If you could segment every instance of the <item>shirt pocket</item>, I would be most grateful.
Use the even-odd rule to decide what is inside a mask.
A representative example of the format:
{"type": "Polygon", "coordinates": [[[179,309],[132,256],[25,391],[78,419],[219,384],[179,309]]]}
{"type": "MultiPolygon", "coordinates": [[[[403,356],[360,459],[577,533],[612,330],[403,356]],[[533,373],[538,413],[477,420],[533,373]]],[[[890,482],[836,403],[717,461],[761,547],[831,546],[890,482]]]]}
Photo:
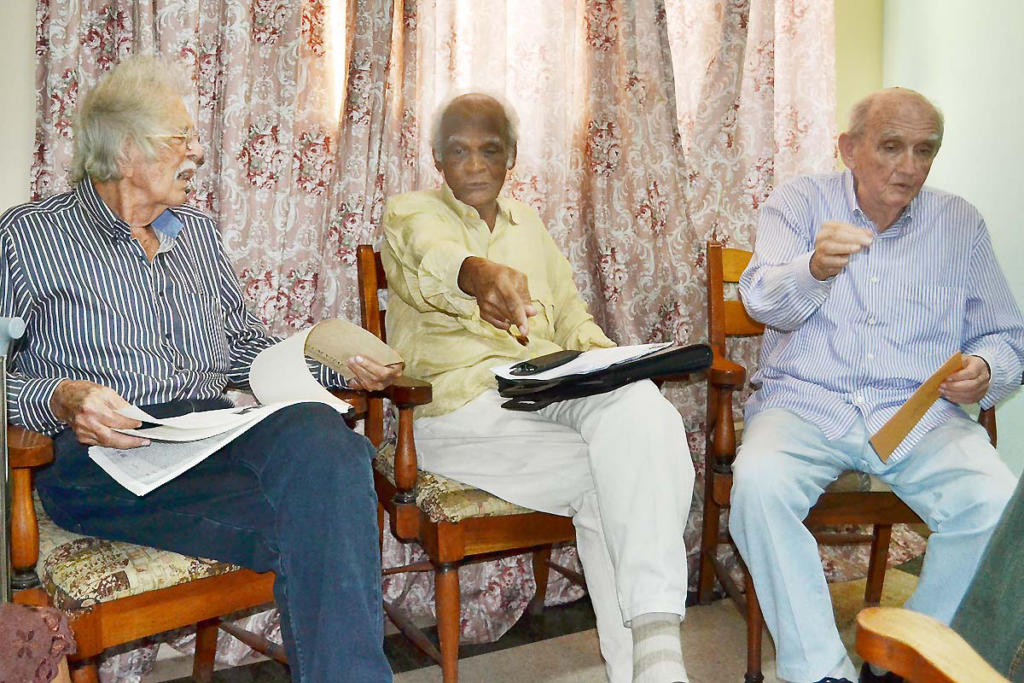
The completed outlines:
{"type": "Polygon", "coordinates": [[[537,283],[529,282],[531,301],[536,312],[535,316],[529,318],[530,329],[531,335],[537,333],[548,339],[555,339],[555,322],[557,318],[557,313],[553,296],[546,283],[542,282],[537,283]]]}
{"type": "Polygon", "coordinates": [[[944,347],[960,348],[963,333],[965,313],[965,289],[961,287],[936,285],[911,287],[905,290],[902,299],[903,305],[894,308],[894,314],[890,322],[893,340],[907,344],[937,343],[944,347]]]}

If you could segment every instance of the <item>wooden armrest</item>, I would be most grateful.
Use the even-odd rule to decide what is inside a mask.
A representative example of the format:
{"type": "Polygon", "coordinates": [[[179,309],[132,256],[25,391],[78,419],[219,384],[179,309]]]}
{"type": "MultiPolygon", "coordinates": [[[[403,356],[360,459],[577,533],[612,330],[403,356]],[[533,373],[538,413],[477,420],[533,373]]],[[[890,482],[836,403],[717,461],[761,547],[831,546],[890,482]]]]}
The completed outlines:
{"type": "Polygon", "coordinates": [[[709,380],[713,386],[724,388],[736,388],[742,386],[745,379],[746,372],[744,367],[720,355],[716,352],[714,356],[712,364],[708,371],[709,380]]]}
{"type": "Polygon", "coordinates": [[[18,427],[7,424],[8,454],[12,472],[11,489],[11,564],[13,571],[12,583],[17,588],[26,588],[38,583],[34,571],[39,554],[39,528],[32,497],[33,482],[32,469],[51,463],[54,459],[52,438],[18,427]]]}
{"type": "Polygon", "coordinates": [[[859,654],[867,661],[887,669],[915,683],[1005,683],[1007,680],[970,647],[964,639],[949,627],[926,615],[901,608],[885,607],[873,607],[862,610],[857,617],[856,647],[859,654]]]}
{"type": "Polygon", "coordinates": [[[383,394],[401,409],[424,405],[432,401],[432,388],[430,383],[404,376],[399,377],[389,386],[383,390],[383,394]]]}
{"type": "Polygon", "coordinates": [[[7,425],[7,434],[10,465],[12,469],[39,467],[53,462],[53,445],[50,437],[17,426],[7,425]]]}

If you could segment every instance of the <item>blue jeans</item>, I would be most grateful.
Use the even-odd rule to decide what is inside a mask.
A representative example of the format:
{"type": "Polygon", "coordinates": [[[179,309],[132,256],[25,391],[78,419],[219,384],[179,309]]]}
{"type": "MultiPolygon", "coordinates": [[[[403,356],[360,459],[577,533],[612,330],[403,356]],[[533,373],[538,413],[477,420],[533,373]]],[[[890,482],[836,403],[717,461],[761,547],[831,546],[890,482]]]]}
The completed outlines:
{"type": "Polygon", "coordinates": [[[865,422],[859,419],[841,438],[829,440],[814,426],[785,409],[765,409],[748,419],[734,468],[729,529],[752,576],[764,618],[776,644],[778,678],[791,682],[817,681],[842,666],[845,678],[857,678],[838,633],[816,541],[802,521],[825,488],[845,470],[858,470],[879,476],[932,530],[920,579],[906,607],[949,623],[974,573],[981,555],[1017,482],[990,444],[984,428],[966,417],[951,419],[927,433],[905,456],[882,463],[871,447],[865,422]]]}
{"type": "MultiPolygon", "coordinates": [[[[274,594],[282,616],[283,638],[294,681],[390,682],[392,675],[383,650],[383,617],[375,498],[371,469],[372,447],[366,439],[351,431],[337,412],[322,404],[303,403],[277,411],[189,471],[141,498],[121,487],[88,458],[87,450],[68,429],[55,438],[55,464],[39,472],[36,485],[47,513],[62,527],[81,533],[235,563],[256,571],[275,571],[274,594]]],[[[145,408],[157,418],[226,406],[224,400],[180,401],[145,408]]]]}

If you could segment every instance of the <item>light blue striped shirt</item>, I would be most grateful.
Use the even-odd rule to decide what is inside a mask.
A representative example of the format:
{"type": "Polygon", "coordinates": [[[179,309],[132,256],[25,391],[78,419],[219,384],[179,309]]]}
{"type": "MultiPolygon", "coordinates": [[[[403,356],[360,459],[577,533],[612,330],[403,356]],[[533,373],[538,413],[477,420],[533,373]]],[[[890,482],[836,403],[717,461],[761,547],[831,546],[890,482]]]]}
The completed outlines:
{"type": "MultiPolygon", "coordinates": [[[[991,369],[991,382],[981,405],[988,407],[1008,396],[1020,384],[1024,359],[1024,320],[994,256],[984,219],[967,200],[925,187],[892,226],[880,234],[857,204],[851,172],[799,178],[777,189],[760,211],[754,256],[740,280],[740,295],[750,315],[768,326],[763,339],[759,367],[751,381],[760,386],[746,403],[747,418],[772,406],[791,410],[822,430],[830,440],[843,435],[861,415],[871,433],[876,432],[932,373],[957,351],[983,357],[991,369]],[[816,234],[823,222],[836,220],[873,230],[874,244],[855,255],[840,275],[818,282],[808,271],[816,234]]],[[[896,458],[907,452],[927,431],[963,411],[961,407],[940,398],[894,452],[896,458]]]]}
{"type": "MultiPolygon", "coordinates": [[[[236,276],[225,255],[213,219],[185,205],[165,212],[154,223],[161,245],[151,263],[128,226],[105,205],[88,180],[69,192],[12,208],[0,217],[0,316],[20,316],[26,321],[26,335],[12,346],[8,384],[9,418],[13,423],[52,435],[63,427],[48,405],[54,389],[64,379],[88,380],[111,388],[133,404],[144,405],[179,399],[217,398],[228,384],[246,387],[251,363],[260,351],[277,341],[245,307],[236,276]]],[[[321,366],[321,381],[337,385],[341,379],[321,366]]]]}

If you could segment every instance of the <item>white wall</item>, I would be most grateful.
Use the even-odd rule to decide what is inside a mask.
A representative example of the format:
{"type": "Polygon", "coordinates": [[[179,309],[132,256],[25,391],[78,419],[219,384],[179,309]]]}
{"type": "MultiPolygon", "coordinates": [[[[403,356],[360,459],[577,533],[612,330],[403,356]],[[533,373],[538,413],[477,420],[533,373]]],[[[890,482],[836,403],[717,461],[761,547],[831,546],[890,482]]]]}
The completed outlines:
{"type": "MultiPolygon", "coordinates": [[[[1019,304],[1024,302],[1024,203],[1020,200],[1024,192],[1024,115],[1024,46],[1019,33],[1024,24],[1024,4],[1018,0],[886,0],[883,30],[883,79],[886,86],[900,85],[921,91],[944,110],[946,124],[944,142],[930,174],[928,184],[960,194],[974,203],[986,218],[995,250],[1019,304]]],[[[997,410],[1000,452],[1017,473],[1024,469],[1024,392],[1019,392],[997,410]]]]}
{"type": "Polygon", "coordinates": [[[1,0],[0,5],[0,89],[2,96],[3,123],[0,130],[0,212],[13,205],[29,200],[29,178],[34,132],[35,99],[34,20],[35,0],[1,0]]]}

